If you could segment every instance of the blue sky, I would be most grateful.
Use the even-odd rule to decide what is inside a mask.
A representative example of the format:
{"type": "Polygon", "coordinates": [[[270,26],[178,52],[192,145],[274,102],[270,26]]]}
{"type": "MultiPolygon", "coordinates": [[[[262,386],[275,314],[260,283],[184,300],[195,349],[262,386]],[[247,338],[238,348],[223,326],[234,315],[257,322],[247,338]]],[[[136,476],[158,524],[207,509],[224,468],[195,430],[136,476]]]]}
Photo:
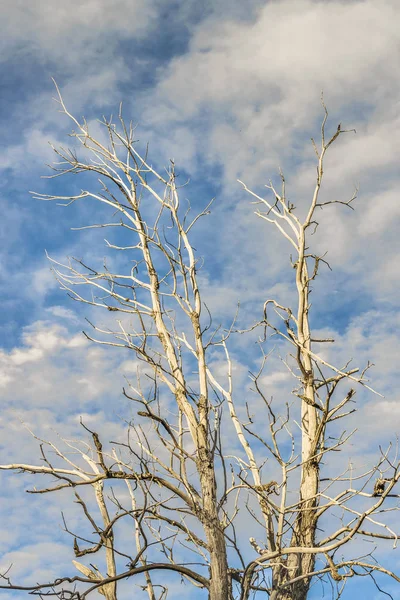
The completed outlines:
{"type": "MultiPolygon", "coordinates": [[[[313,326],[334,335],[338,345],[329,354],[338,363],[352,356],[358,364],[374,361],[373,384],[386,396],[382,400],[360,392],[357,419],[360,435],[349,452],[357,457],[370,452],[399,432],[400,414],[397,379],[400,323],[398,281],[400,205],[399,201],[400,99],[400,7],[397,0],[336,1],[286,0],[275,2],[225,0],[179,1],[114,0],[70,0],[66,3],[5,0],[1,4],[0,78],[0,201],[1,205],[0,290],[3,308],[0,317],[0,383],[2,394],[0,421],[1,463],[36,456],[37,447],[21,426],[20,417],[43,437],[61,429],[71,436],[77,435],[79,415],[86,414],[105,430],[105,421],[111,419],[112,435],[120,435],[124,427],[113,415],[121,400],[120,390],[127,367],[119,356],[105,357],[99,349],[85,346],[80,335],[87,312],[60,293],[50,272],[44,249],[57,259],[70,255],[103,257],[102,235],[71,232],[69,228],[89,222],[94,206],[67,209],[33,200],[28,191],[61,192],[67,181],[40,180],[53,156],[47,142],[65,143],[70,124],[57,111],[51,77],[55,78],[72,113],[90,120],[117,112],[121,100],[125,116],[138,124],[137,135],[144,147],[149,141],[152,160],[161,168],[173,157],[183,180],[191,177],[186,192],[195,208],[204,206],[215,196],[213,215],[200,223],[193,239],[206,264],[203,273],[204,296],[217,321],[233,314],[240,299],[243,323],[252,323],[260,314],[265,297],[276,296],[283,304],[292,294],[288,247],[271,228],[253,215],[252,206],[237,181],[239,177],[259,193],[270,178],[276,181],[279,167],[285,171],[288,193],[301,211],[309,198],[315,172],[310,136],[317,137],[322,116],[320,94],[323,89],[333,132],[341,121],[343,128],[355,128],[358,133],[343,135],[326,160],[325,198],[348,199],[358,185],[357,211],[328,209],[315,236],[315,247],[327,253],[333,272],[323,272],[314,290],[313,326]]],[[[70,569],[69,540],[53,533],[60,521],[58,504],[46,498],[49,522],[37,524],[40,499],[23,495],[25,480],[2,475],[0,519],[0,564],[14,562],[23,581],[34,580],[54,568],[39,557],[37,543],[47,546],[57,563],[70,569]]],[[[234,354],[244,378],[247,372],[245,343],[234,354]]],[[[364,580],[359,597],[379,598],[377,591],[364,580]]],[[[397,553],[390,558],[393,569],[400,565],[397,553]]],[[[274,396],[282,390],[270,380],[274,396]]],[[[356,597],[353,587],[342,598],[356,597]]],[[[3,592],[3,598],[22,597],[3,592]]],[[[69,190],[80,184],[71,180],[69,190]]]]}

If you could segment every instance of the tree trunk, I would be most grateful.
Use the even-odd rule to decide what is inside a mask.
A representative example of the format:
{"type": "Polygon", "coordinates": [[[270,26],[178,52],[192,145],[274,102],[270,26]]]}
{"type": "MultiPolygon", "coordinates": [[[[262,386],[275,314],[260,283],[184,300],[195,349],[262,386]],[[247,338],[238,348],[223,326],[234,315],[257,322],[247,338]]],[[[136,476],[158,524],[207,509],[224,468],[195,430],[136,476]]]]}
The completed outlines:
{"type": "MultiPolygon", "coordinates": [[[[297,361],[303,376],[303,390],[301,404],[302,445],[302,457],[301,478],[299,500],[299,512],[293,527],[293,533],[290,546],[310,548],[315,547],[315,535],[317,523],[316,515],[317,497],[319,486],[319,465],[316,456],[319,445],[319,435],[318,418],[315,401],[315,386],[313,365],[310,354],[311,348],[311,339],[308,315],[309,276],[305,259],[305,241],[304,233],[300,237],[299,259],[297,265],[296,281],[298,293],[297,337],[299,344],[297,361]]],[[[269,600],[306,600],[308,593],[311,579],[306,577],[284,587],[282,585],[297,577],[306,575],[313,572],[315,563],[315,554],[311,553],[288,554],[286,559],[274,571],[274,589],[269,600]]]]}
{"type": "Polygon", "coordinates": [[[209,600],[231,600],[229,579],[225,537],[219,520],[217,508],[217,489],[213,463],[206,451],[200,451],[198,459],[198,469],[203,499],[203,505],[201,513],[199,516],[203,524],[205,534],[209,550],[210,564],[210,577],[209,600]]]}
{"type": "Polygon", "coordinates": [[[218,526],[218,522],[210,528],[205,527],[206,538],[210,549],[210,577],[209,600],[230,600],[228,570],[224,535],[218,526]]]}
{"type": "MultiPolygon", "coordinates": [[[[299,553],[297,554],[289,554],[286,560],[282,562],[282,566],[275,569],[273,590],[269,600],[307,600],[311,578],[305,578],[291,584],[284,585],[289,581],[299,576],[314,572],[315,560],[315,553],[299,553]]],[[[301,504],[303,510],[299,514],[296,521],[290,546],[315,547],[315,535],[317,522],[315,516],[316,501],[315,497],[319,478],[318,465],[312,463],[303,468],[303,480],[301,486],[300,500],[310,498],[301,504]]]]}

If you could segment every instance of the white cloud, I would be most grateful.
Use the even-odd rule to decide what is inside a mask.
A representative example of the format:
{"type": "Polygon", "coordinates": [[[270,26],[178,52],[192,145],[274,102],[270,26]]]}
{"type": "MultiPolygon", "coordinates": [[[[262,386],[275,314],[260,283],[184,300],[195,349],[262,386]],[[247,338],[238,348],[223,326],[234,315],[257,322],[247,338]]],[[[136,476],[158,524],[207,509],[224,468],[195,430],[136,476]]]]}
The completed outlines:
{"type": "Polygon", "coordinates": [[[24,364],[28,362],[34,362],[40,360],[43,356],[43,350],[35,348],[31,348],[27,350],[14,350],[10,357],[10,362],[18,366],[24,364]]]}
{"type": "Polygon", "coordinates": [[[64,562],[64,569],[68,559],[68,549],[65,545],[49,542],[37,543],[25,546],[23,549],[5,553],[2,557],[0,567],[0,572],[5,572],[12,563],[13,567],[11,572],[14,577],[19,578],[19,581],[28,585],[33,581],[45,580],[50,577],[56,578],[59,574],[59,565],[60,561],[64,562]],[[42,565],[42,556],[46,556],[46,566],[42,565]]]}
{"type": "Polygon", "coordinates": [[[66,306],[55,305],[57,306],[53,306],[46,308],[46,312],[48,312],[54,316],[59,317],[75,323],[79,321],[76,314],[70,309],[65,307],[66,306]]]}
{"type": "Polygon", "coordinates": [[[389,91],[395,83],[398,64],[394,57],[398,52],[397,10],[385,1],[378,6],[371,1],[354,3],[298,1],[287,0],[282,2],[270,2],[261,9],[256,20],[248,23],[211,19],[200,24],[192,39],[188,54],[175,59],[159,84],[157,91],[158,107],[146,113],[146,118],[156,123],[178,123],[198,116],[202,110],[212,130],[203,144],[201,134],[198,139],[203,148],[208,146],[209,159],[227,163],[229,177],[246,172],[251,179],[266,165],[276,166],[277,162],[293,152],[293,132],[309,127],[319,112],[319,94],[324,89],[327,103],[334,111],[347,103],[378,103],[384,100],[383,90],[389,91]]]}
{"type": "Polygon", "coordinates": [[[83,65],[98,60],[112,50],[117,40],[141,34],[149,24],[154,13],[152,6],[142,0],[116,0],[111,11],[106,0],[90,0],[83,3],[78,0],[73,0],[67,4],[54,4],[47,0],[27,5],[20,1],[9,3],[7,10],[3,11],[4,34],[1,41],[1,54],[2,60],[10,59],[13,52],[37,54],[41,61],[51,61],[79,69],[83,65]]]}
{"type": "MultiPolygon", "coordinates": [[[[32,169],[33,164],[37,168],[45,163],[51,163],[54,159],[54,152],[49,144],[49,137],[41,130],[34,128],[26,132],[22,143],[7,147],[0,155],[0,169],[10,169],[20,173],[24,169],[26,164],[29,164],[29,169],[32,169]]],[[[55,140],[53,140],[56,145],[60,143],[55,140]]]]}
{"type": "Polygon", "coordinates": [[[33,292],[43,298],[49,291],[59,286],[48,264],[38,268],[32,275],[31,285],[30,286],[33,292]]]}
{"type": "Polygon", "coordinates": [[[277,372],[272,373],[262,377],[261,381],[262,385],[269,386],[269,385],[273,386],[282,382],[287,382],[291,377],[289,373],[281,371],[277,371],[277,372]]]}
{"type": "MultiPolygon", "coordinates": [[[[90,344],[82,334],[71,333],[65,328],[48,321],[39,321],[23,329],[21,346],[12,349],[8,352],[3,351],[0,355],[4,403],[17,409],[44,408],[53,407],[62,412],[63,409],[78,411],[90,402],[100,403],[104,393],[111,392],[119,395],[120,391],[114,378],[110,376],[115,360],[119,363],[123,359],[123,355],[115,355],[110,363],[107,350],[90,344]]],[[[120,383],[121,388],[123,380],[121,376],[120,383]]]]}

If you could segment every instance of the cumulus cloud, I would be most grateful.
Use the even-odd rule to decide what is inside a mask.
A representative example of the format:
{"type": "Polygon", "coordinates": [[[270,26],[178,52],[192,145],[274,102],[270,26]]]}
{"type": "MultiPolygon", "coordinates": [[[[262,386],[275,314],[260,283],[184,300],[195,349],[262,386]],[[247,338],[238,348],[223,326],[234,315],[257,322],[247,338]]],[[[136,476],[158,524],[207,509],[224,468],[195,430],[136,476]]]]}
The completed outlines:
{"type": "Polygon", "coordinates": [[[8,60],[16,53],[33,53],[38,55],[39,60],[57,63],[61,62],[72,68],[95,59],[99,60],[110,51],[110,44],[115,45],[117,39],[125,38],[143,33],[154,13],[153,7],[142,0],[131,2],[124,0],[117,0],[113,5],[113,10],[109,10],[109,5],[103,0],[81,2],[74,0],[67,5],[57,5],[45,0],[27,6],[23,1],[10,2],[4,13],[4,34],[1,41],[1,57],[3,61],[8,60]]]}
{"type": "Polygon", "coordinates": [[[163,123],[180,123],[197,118],[208,123],[210,127],[208,154],[211,160],[227,162],[229,177],[245,172],[252,178],[267,166],[273,166],[293,153],[294,131],[309,130],[319,111],[319,98],[322,88],[332,111],[356,103],[370,107],[384,101],[384,90],[388,91],[395,82],[394,69],[398,69],[398,61],[392,66],[393,52],[397,52],[398,31],[395,22],[396,9],[385,1],[378,7],[372,2],[339,3],[335,2],[324,3],[307,0],[296,2],[290,1],[270,2],[260,9],[255,21],[243,23],[229,18],[201,23],[192,38],[188,53],[172,61],[171,67],[157,87],[158,110],[145,113],[148,120],[163,123]],[[377,31],[384,31],[386,35],[378,35],[377,31]],[[375,85],[379,73],[379,86],[375,85]]]}
{"type": "Polygon", "coordinates": [[[110,376],[109,370],[111,365],[107,357],[107,351],[90,344],[81,333],[70,333],[67,328],[50,321],[38,321],[24,328],[21,338],[21,345],[8,351],[2,351],[0,355],[1,373],[1,380],[3,388],[3,404],[13,407],[17,410],[25,410],[57,407],[57,411],[66,414],[78,411],[98,398],[100,403],[104,394],[108,391],[118,395],[119,391],[115,389],[115,383],[110,376]],[[71,369],[75,373],[71,377],[71,369]]]}

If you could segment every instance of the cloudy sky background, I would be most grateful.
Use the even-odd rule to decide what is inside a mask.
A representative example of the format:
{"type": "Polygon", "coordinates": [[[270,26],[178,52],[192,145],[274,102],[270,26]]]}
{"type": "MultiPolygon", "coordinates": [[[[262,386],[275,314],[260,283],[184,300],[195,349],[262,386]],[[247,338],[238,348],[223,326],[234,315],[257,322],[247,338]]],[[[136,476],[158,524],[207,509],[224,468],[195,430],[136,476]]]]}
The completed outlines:
{"type": "MultiPolygon", "coordinates": [[[[242,305],[241,322],[248,324],[260,316],[263,300],[272,296],[284,304],[292,294],[288,244],[268,225],[254,216],[249,198],[237,183],[237,177],[263,195],[268,179],[277,180],[279,166],[286,175],[288,194],[301,213],[310,198],[315,174],[315,157],[309,139],[318,136],[322,116],[321,89],[330,113],[328,131],[333,133],[339,123],[358,132],[343,135],[327,156],[324,199],[349,199],[356,187],[360,187],[355,213],[342,207],[326,209],[314,241],[316,249],[327,253],[333,272],[323,271],[314,291],[313,326],[334,335],[338,343],[331,356],[340,363],[352,356],[362,367],[368,359],[376,365],[371,375],[373,386],[386,396],[383,400],[360,391],[357,397],[359,432],[351,451],[353,457],[370,454],[400,431],[397,354],[400,325],[398,282],[399,237],[400,63],[399,4],[396,0],[241,2],[234,0],[173,1],[115,0],[112,5],[104,0],[62,2],[1,0],[0,186],[1,218],[0,290],[3,309],[0,316],[0,360],[2,407],[0,415],[1,463],[35,458],[39,449],[20,423],[21,418],[43,438],[61,430],[69,437],[77,436],[79,416],[84,416],[113,440],[125,430],[115,414],[130,410],[120,397],[123,376],[135,370],[123,357],[86,344],[80,333],[88,312],[67,299],[52,279],[44,250],[58,259],[68,255],[103,257],[102,235],[71,232],[70,227],[88,224],[95,206],[66,209],[32,200],[28,191],[63,190],[40,177],[53,157],[47,142],[64,143],[71,124],[57,110],[51,77],[55,77],[70,111],[89,120],[116,112],[122,100],[126,117],[138,122],[137,137],[160,168],[173,157],[184,178],[191,177],[185,192],[195,208],[203,207],[216,196],[213,215],[200,223],[194,238],[196,247],[207,263],[202,274],[205,298],[217,320],[234,314],[238,299],[242,305]]],[[[2,474],[0,520],[0,565],[15,563],[15,574],[26,582],[72,570],[69,542],[59,529],[60,509],[51,499],[25,495],[26,478],[2,474]],[[37,518],[45,505],[46,519],[37,518]]],[[[248,367],[243,359],[246,342],[240,339],[232,350],[244,382],[248,367]]],[[[271,394],[280,394],[277,359],[268,375],[271,394]]],[[[362,581],[358,597],[381,598],[375,588],[362,581]]],[[[396,553],[389,560],[395,571],[400,561],[396,553]]],[[[342,598],[356,597],[351,585],[342,598]]],[[[5,599],[23,596],[2,592],[5,599]]],[[[68,511],[67,496],[59,500],[68,511]]]]}

